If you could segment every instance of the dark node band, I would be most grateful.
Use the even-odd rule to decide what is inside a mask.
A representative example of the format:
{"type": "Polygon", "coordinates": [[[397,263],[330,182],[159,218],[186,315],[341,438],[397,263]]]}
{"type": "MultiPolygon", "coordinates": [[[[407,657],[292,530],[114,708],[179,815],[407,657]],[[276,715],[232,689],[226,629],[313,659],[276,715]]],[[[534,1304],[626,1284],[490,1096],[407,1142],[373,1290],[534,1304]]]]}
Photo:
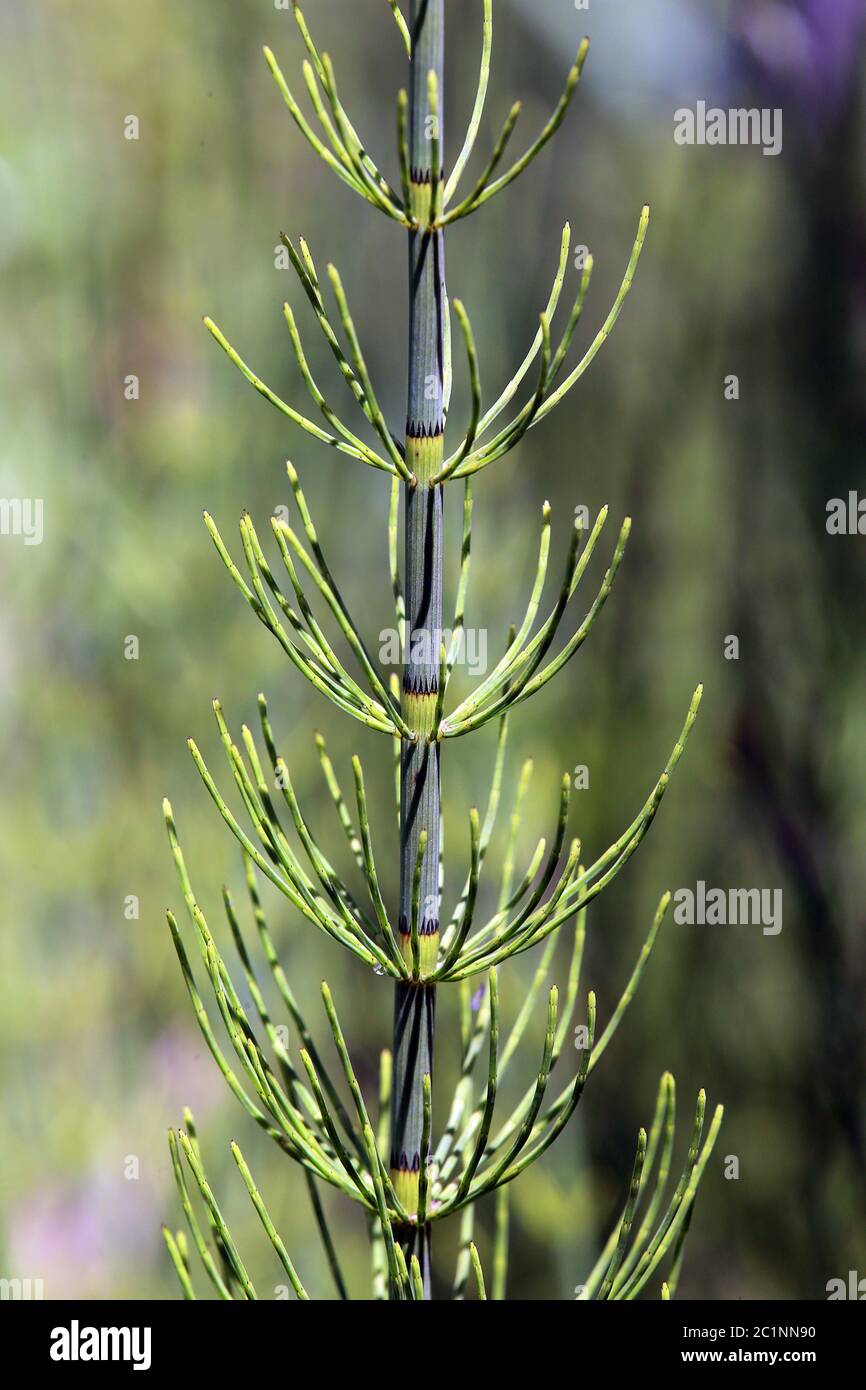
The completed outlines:
{"type": "MultiPolygon", "coordinates": [[[[410,165],[410,181],[417,186],[425,186],[430,184],[431,180],[431,172],[429,168],[422,171],[410,165]]],[[[440,167],[440,181],[444,179],[444,165],[440,167]]]]}
{"type": "Polygon", "coordinates": [[[403,677],[402,686],[404,694],[415,696],[430,696],[437,695],[439,691],[439,681],[438,672],[425,673],[421,670],[416,671],[406,671],[403,677]]]}
{"type": "Polygon", "coordinates": [[[420,1171],[420,1156],[417,1152],[412,1155],[411,1162],[405,1150],[398,1153],[392,1150],[390,1167],[394,1170],[406,1173],[416,1173],[420,1171]]]}
{"type": "MultiPolygon", "coordinates": [[[[419,924],[419,937],[425,937],[434,935],[439,932],[440,926],[438,917],[424,917],[419,924]]],[[[407,918],[404,913],[399,916],[398,928],[401,935],[407,937],[411,936],[411,929],[407,918]]]]}
{"type": "Polygon", "coordinates": [[[407,418],[406,425],[406,438],[412,440],[422,440],[438,438],[444,434],[445,428],[444,419],[440,417],[437,421],[430,423],[419,423],[407,418]]]}

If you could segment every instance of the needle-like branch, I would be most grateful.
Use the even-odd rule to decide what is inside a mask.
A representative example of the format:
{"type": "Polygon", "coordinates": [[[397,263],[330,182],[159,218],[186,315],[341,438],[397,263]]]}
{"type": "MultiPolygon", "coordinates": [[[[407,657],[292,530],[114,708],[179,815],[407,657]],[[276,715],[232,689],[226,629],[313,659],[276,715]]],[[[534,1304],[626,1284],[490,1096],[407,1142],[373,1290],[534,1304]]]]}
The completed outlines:
{"type": "Polygon", "coordinates": [[[538,413],[538,420],[543,419],[562,399],[587,369],[613,330],[632,285],[645,240],[649,222],[650,212],[649,206],[645,205],[642,210],[638,228],[627,268],[613,305],[602,327],[581,360],[558,389],[548,397],[538,413]]]}
{"type": "Polygon", "coordinates": [[[445,188],[443,202],[446,207],[450,204],[474,147],[483,115],[490,76],[493,35],[493,0],[484,0],[481,64],[475,100],[465,139],[445,188]]]}
{"type": "Polygon", "coordinates": [[[272,1221],[239,1146],[233,1141],[231,1147],[232,1155],[239,1169],[253,1204],[268,1237],[288,1277],[296,1296],[302,1301],[309,1301],[309,1296],[300,1280],[283,1242],[272,1221]]]}
{"type": "Polygon", "coordinates": [[[352,190],[371,203],[374,201],[352,171],[324,145],[308,123],[294,98],[271,50],[266,46],[263,50],[265,59],[286,105],[298,127],[315,152],[352,190]]]}
{"type": "Polygon", "coordinates": [[[370,410],[373,424],[391,458],[395,471],[406,481],[411,481],[412,475],[386,424],[374,392],[339,273],[333,264],[329,264],[327,270],[334,292],[344,331],[349,344],[355,370],[363,388],[370,410]]]}
{"type": "Polygon", "coordinates": [[[408,27],[399,5],[398,0],[388,0],[394,19],[403,41],[408,56],[411,58],[412,48],[411,38],[408,27]]]}
{"type": "Polygon", "coordinates": [[[463,336],[466,349],[469,373],[471,396],[471,410],[469,423],[463,442],[451,460],[438,476],[438,481],[442,482],[452,475],[466,456],[472,449],[477,433],[481,412],[482,400],[477,351],[474,336],[469,318],[460,299],[453,299],[453,305],[463,336]]]}
{"type": "Polygon", "coordinates": [[[521,102],[515,101],[512,106],[498,136],[487,164],[471,192],[442,218],[442,224],[446,225],[471,213],[482,201],[481,196],[488,185],[504,154],[521,112],[522,106],[521,102]]]}
{"type": "Polygon", "coordinates": [[[229,358],[260,394],[297,425],[315,438],[333,448],[385,472],[397,473],[396,466],[371,451],[358,449],[344,439],[326,432],[288,405],[255,374],[228,341],[212,319],[205,317],[204,324],[229,358]]]}
{"type": "MultiPolygon", "coordinates": [[[[564,91],[552,115],[537,138],[521,158],[517,160],[508,172],[493,182],[485,181],[481,189],[446,217],[446,221],[465,216],[474,211],[512,183],[528,166],[545,146],[562,124],[580,78],[589,48],[589,41],[586,37],[581,44],[572,67],[569,72],[564,91]]],[[[516,118],[512,107],[512,117],[516,118]]]]}

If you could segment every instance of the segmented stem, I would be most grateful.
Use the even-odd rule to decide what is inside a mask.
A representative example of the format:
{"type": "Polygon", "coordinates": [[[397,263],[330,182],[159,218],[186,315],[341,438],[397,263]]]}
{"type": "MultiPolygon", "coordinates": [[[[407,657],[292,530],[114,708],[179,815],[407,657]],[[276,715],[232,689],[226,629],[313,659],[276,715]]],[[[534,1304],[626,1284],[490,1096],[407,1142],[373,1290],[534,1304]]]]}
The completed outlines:
{"type": "MultiPolygon", "coordinates": [[[[439,745],[434,736],[440,677],[443,527],[442,485],[432,483],[443,462],[445,374],[445,303],[444,233],[434,226],[443,185],[441,112],[444,66],[444,0],[411,0],[410,17],[413,56],[409,100],[409,181],[415,227],[409,234],[409,354],[406,461],[414,480],[405,486],[405,591],[407,640],[402,693],[403,716],[414,737],[402,741],[400,829],[401,853],[399,933],[403,955],[417,978],[434,970],[439,942],[439,856],[440,826],[439,745]]],[[[395,986],[392,1178],[403,1207],[415,1214],[418,1210],[424,1115],[424,1078],[432,1075],[436,987],[415,980],[395,986]]],[[[407,1258],[418,1257],[425,1299],[430,1297],[430,1225],[394,1231],[407,1258]]]]}

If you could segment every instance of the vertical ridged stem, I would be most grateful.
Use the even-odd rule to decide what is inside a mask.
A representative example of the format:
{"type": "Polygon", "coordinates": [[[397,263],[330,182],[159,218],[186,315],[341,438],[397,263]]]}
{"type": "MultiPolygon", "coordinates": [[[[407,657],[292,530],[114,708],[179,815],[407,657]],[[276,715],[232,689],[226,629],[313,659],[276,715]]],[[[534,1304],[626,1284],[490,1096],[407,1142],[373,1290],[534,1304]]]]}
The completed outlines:
{"type": "MultiPolygon", "coordinates": [[[[432,739],[437,703],[442,620],[443,487],[430,485],[443,461],[444,335],[445,295],[444,234],[432,228],[431,187],[442,187],[441,168],[431,181],[431,155],[442,150],[442,111],[444,55],[444,0],[411,0],[410,20],[413,48],[410,100],[410,189],[418,230],[409,233],[409,369],[405,459],[416,481],[405,486],[405,577],[407,632],[402,701],[405,719],[417,738],[403,740],[401,774],[400,940],[406,960],[412,967],[414,955],[421,975],[435,966],[439,937],[439,857],[440,825],[439,744],[432,739]],[[418,938],[412,950],[413,898],[420,837],[427,832],[416,904],[418,938]],[[431,111],[429,73],[436,74],[438,116],[431,111]]],[[[392,1174],[400,1200],[409,1212],[417,1212],[423,1124],[423,1080],[432,1073],[436,987],[402,982],[395,985],[392,1174]]],[[[415,1225],[396,1232],[408,1258],[415,1253],[421,1265],[425,1297],[430,1298],[430,1229],[415,1225]]]]}

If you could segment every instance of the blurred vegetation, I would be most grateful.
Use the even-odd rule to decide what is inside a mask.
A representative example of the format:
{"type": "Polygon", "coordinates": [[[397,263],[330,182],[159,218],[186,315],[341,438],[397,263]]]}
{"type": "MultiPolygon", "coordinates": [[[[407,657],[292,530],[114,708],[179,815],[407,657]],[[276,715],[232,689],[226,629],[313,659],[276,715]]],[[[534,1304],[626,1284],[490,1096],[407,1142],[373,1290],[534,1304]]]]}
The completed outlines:
{"type": "MultiPolygon", "coordinates": [[[[489,394],[512,374],[547,296],[565,219],[596,257],[583,341],[612,302],[644,200],[654,213],[638,280],[615,335],[567,405],[479,481],[470,624],[503,633],[525,602],[542,499],[551,499],[560,546],[576,504],[636,518],[628,556],[603,620],[573,666],[513,720],[511,778],[527,753],[536,759],[523,846],[550,828],[562,768],[586,764],[591,786],[577,795],[577,829],[589,851],[604,846],[632,816],[664,762],[697,679],[707,686],[699,723],[658,822],[637,859],[591,914],[587,979],[612,1008],[663,888],[707,884],[784,888],[784,928],[666,926],[640,995],[558,1149],[513,1187],[511,1297],[571,1298],[622,1200],[637,1126],[647,1122],[662,1069],[678,1076],[681,1143],[697,1086],[726,1104],[726,1124],[693,1220],[681,1296],[823,1298],[827,1279],[866,1269],[863,992],[866,709],[862,538],[826,535],[825,504],[862,482],[866,324],[863,86],[850,49],[833,78],[833,107],[748,42],[744,11],[811,13],[812,5],[639,3],[574,13],[564,0],[511,0],[500,11],[486,140],[519,94],[526,134],[544,121],[584,27],[595,42],[567,127],[522,183],[449,236],[449,283],[472,314],[489,394]],[[750,148],[678,148],[672,138],[674,107],[697,101],[785,106],[785,151],[773,160],[750,148]],[[739,661],[724,660],[726,635],[740,636],[739,661]],[[724,1180],[725,1155],[739,1157],[739,1180],[724,1180]],[[728,374],[739,376],[739,400],[723,397],[728,374]]],[[[404,414],[404,248],[400,234],[324,174],[291,125],[260,57],[268,42],[288,70],[300,60],[292,17],[267,0],[206,1],[8,0],[0,12],[0,247],[6,331],[0,341],[0,495],[44,498],[44,544],[0,540],[2,737],[0,1003],[0,1260],[4,1274],[44,1278],[47,1297],[175,1297],[158,1225],[179,1219],[164,1136],[187,1102],[198,1116],[206,1159],[256,1283],[281,1282],[227,1148],[237,1135],[309,1289],[331,1294],[300,1174],[266,1146],[224,1090],[195,1027],[162,913],[179,902],[159,809],[170,793],[196,888],[216,925],[222,881],[239,886],[240,864],[183,748],[188,733],[217,754],[209,700],[218,693],[234,727],[252,718],[262,688],[314,824],[332,818],[311,736],[320,727],[345,780],[355,749],[369,770],[380,843],[393,817],[388,746],[317,702],[234,592],[199,519],[205,505],[226,533],[243,507],[259,519],[291,500],[282,461],[294,458],[333,565],[370,639],[391,620],[384,537],[388,483],[296,434],[234,373],[199,324],[208,311],[283,396],[300,391],[279,306],[297,287],[274,262],[278,231],[303,232],[318,259],[340,265],[387,416],[404,414]],[[129,373],[140,377],[140,400],[124,399],[129,373]],[[139,117],[140,139],[123,138],[128,115],[139,117]],[[124,658],[127,636],[139,637],[139,660],[124,658]]],[[[404,76],[400,48],[384,3],[320,0],[308,7],[372,149],[393,152],[393,95],[404,76]]],[[[391,984],[365,977],[269,896],[270,913],[296,992],[316,1019],[319,977],[327,975],[367,1086],[391,1031],[391,984]]],[[[467,808],[486,797],[493,731],[445,750],[449,897],[465,872],[467,808]]],[[[450,6],[449,140],[465,121],[474,89],[481,5],[450,6]]],[[[327,1198],[353,1288],[366,1289],[366,1238],[357,1213],[327,1198]]],[[[456,1057],[456,999],[441,1001],[442,1088],[456,1057]]],[[[504,972],[504,1009],[516,1011],[532,961],[504,972]]],[[[309,334],[312,370],[328,381],[331,365],[309,334]]],[[[455,1231],[436,1236],[445,1276],[455,1231]]]]}

